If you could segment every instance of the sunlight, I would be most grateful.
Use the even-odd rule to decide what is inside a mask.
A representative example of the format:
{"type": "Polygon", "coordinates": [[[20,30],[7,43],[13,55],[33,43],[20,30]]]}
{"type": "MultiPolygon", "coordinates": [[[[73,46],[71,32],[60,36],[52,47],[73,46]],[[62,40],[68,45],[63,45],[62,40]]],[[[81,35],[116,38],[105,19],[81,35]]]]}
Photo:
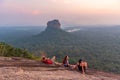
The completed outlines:
{"type": "Polygon", "coordinates": [[[32,11],[32,14],[35,15],[39,15],[40,13],[40,11],[36,10],[32,11]]]}

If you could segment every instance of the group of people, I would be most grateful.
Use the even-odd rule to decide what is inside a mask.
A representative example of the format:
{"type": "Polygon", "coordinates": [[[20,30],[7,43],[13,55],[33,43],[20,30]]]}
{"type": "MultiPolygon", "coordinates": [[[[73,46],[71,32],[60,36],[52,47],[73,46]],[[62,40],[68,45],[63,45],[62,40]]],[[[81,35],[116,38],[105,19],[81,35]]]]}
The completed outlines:
{"type": "MultiPolygon", "coordinates": [[[[82,60],[83,59],[79,59],[77,63],[74,65],[69,64],[69,57],[67,56],[65,56],[61,64],[60,63],[59,64],[64,66],[65,67],[69,67],[73,69],[77,69],[83,74],[85,74],[86,70],[88,67],[87,62],[82,60]]],[[[58,62],[54,61],[56,60],[56,57],[54,55],[53,58],[49,59],[51,58],[45,58],[47,57],[43,56],[41,61],[46,64],[58,64],[58,62]]]]}

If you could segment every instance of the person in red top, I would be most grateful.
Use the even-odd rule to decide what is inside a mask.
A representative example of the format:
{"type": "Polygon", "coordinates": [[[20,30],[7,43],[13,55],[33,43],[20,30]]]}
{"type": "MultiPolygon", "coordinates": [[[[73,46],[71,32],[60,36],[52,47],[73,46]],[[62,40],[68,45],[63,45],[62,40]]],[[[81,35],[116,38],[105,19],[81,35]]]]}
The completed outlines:
{"type": "Polygon", "coordinates": [[[46,56],[43,56],[41,61],[46,64],[53,64],[52,60],[49,60],[51,59],[44,57],[46,56]]]}

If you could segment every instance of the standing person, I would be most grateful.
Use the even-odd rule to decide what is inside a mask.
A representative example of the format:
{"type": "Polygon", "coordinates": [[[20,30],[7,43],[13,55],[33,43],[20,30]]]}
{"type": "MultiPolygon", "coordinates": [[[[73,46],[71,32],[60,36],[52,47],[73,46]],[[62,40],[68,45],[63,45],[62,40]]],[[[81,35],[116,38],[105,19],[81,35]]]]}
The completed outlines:
{"type": "Polygon", "coordinates": [[[86,70],[88,66],[87,67],[87,62],[86,62],[81,59],[80,59],[77,64],[77,66],[80,72],[82,72],[82,74],[85,74],[86,70]]]}
{"type": "Polygon", "coordinates": [[[69,67],[69,59],[68,61],[69,57],[67,56],[65,56],[63,60],[63,63],[64,67],[69,67]]]}

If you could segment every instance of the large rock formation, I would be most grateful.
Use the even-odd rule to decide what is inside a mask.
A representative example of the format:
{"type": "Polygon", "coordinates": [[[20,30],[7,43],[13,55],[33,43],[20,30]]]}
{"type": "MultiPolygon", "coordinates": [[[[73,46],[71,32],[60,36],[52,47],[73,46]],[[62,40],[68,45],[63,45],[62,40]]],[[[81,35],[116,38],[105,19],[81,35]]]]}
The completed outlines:
{"type": "Polygon", "coordinates": [[[59,21],[60,20],[51,20],[53,21],[48,21],[47,26],[46,30],[47,29],[52,28],[57,29],[61,29],[61,25],[59,21]]]}
{"type": "Polygon", "coordinates": [[[1,67],[0,68],[0,80],[120,80],[120,76],[116,74],[103,72],[101,71],[91,70],[87,70],[87,74],[84,75],[77,71],[64,68],[65,67],[60,67],[58,62],[58,65],[50,65],[44,64],[40,62],[33,60],[26,59],[22,58],[19,58],[22,60],[10,60],[6,58],[7,59],[1,59],[1,56],[0,58],[0,66],[3,66],[1,67]],[[16,66],[20,65],[19,66],[19,67],[16,66]]]}

